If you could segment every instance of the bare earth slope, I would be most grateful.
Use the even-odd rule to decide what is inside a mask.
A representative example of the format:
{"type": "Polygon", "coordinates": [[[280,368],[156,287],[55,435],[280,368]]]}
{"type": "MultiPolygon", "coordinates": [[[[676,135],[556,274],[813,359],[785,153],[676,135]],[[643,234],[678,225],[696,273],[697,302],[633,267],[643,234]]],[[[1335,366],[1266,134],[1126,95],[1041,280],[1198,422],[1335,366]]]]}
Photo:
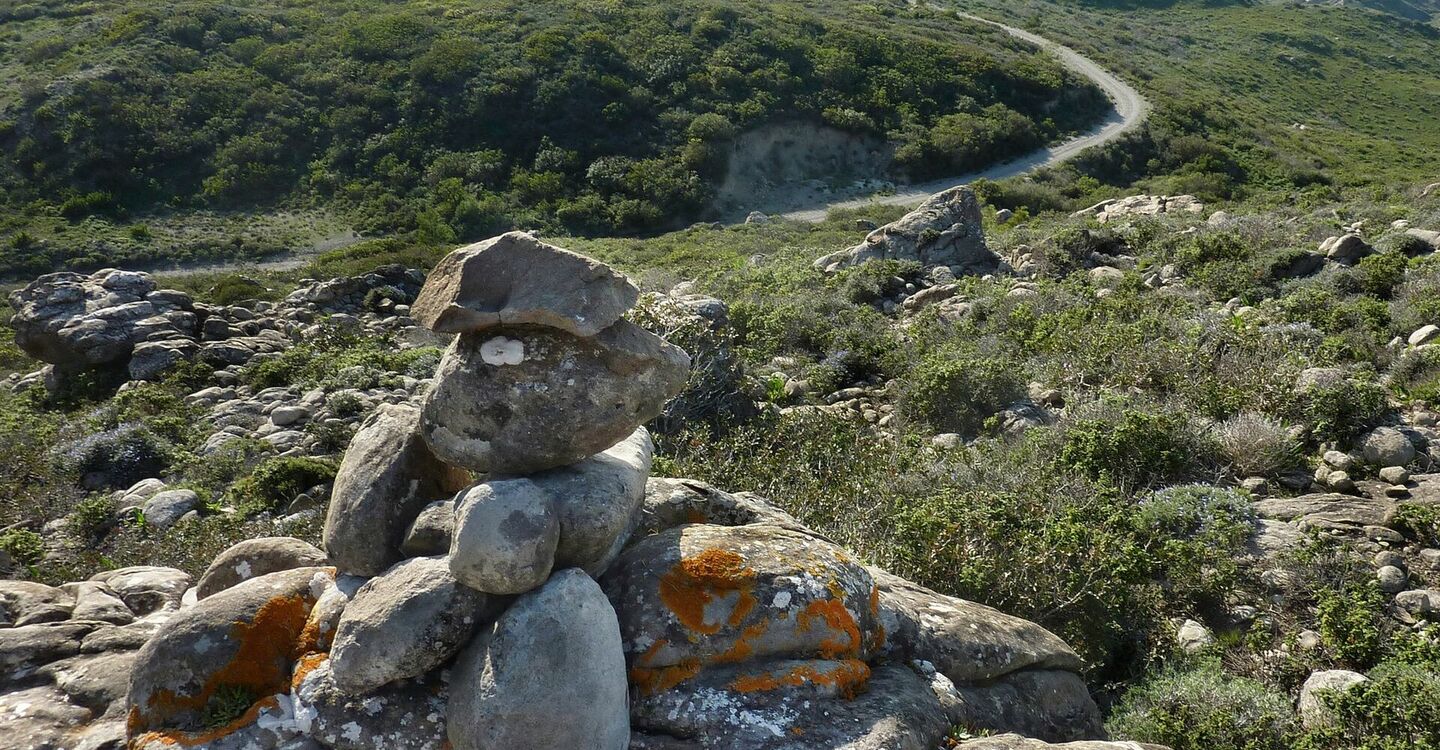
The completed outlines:
{"type": "Polygon", "coordinates": [[[822,221],[830,209],[859,207],[870,204],[907,205],[919,203],[927,197],[951,187],[981,179],[1000,179],[1015,176],[1037,168],[1061,163],[1090,147],[1108,143],[1143,122],[1150,108],[1149,102],[1135,89],[1094,62],[1069,48],[1027,31],[959,11],[961,17],[993,25],[1025,41],[1036,45],[1054,54],[1067,68],[1090,79],[1104,91],[1114,104],[1112,115],[1087,133],[1059,144],[1041,149],[1023,157],[977,172],[902,187],[892,194],[839,201],[786,212],[783,217],[794,220],[812,222],[822,221]]]}

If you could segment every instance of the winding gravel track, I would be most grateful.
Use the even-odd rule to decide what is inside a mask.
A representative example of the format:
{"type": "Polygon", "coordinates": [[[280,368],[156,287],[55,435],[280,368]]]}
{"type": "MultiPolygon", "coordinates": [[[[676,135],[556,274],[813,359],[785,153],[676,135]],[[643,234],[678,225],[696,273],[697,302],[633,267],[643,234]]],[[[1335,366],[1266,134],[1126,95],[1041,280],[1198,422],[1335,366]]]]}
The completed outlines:
{"type": "Polygon", "coordinates": [[[1040,149],[1008,162],[981,171],[901,187],[893,194],[841,201],[783,213],[784,218],[808,222],[821,222],[831,209],[861,207],[872,204],[901,205],[918,204],[934,193],[983,178],[995,180],[1019,175],[1037,168],[1063,163],[1085,149],[1110,142],[1144,122],[1151,105],[1138,91],[1088,58],[1069,48],[1030,32],[967,13],[956,12],[962,18],[991,25],[1054,54],[1064,67],[1089,79],[1104,91],[1114,106],[1108,118],[1088,132],[1058,144],[1040,149]]]}

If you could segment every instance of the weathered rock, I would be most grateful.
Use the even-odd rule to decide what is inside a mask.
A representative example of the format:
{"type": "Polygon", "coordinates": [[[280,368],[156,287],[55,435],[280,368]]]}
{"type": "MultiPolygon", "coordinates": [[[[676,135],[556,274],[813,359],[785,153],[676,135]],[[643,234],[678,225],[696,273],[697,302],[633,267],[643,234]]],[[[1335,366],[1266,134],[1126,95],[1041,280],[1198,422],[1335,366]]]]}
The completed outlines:
{"type": "Polygon", "coordinates": [[[1083,741],[1053,744],[1011,733],[963,741],[954,750],[1168,750],[1162,746],[1128,741],[1083,741]]]}
{"type": "Polygon", "coordinates": [[[96,716],[111,715],[118,717],[123,715],[124,702],[136,656],[135,651],[121,651],[103,654],[84,654],[64,659],[50,664],[39,671],[46,677],[75,704],[91,710],[96,716]]]}
{"type": "Polygon", "coordinates": [[[1418,239],[1427,244],[1435,251],[1440,251],[1440,231],[1427,230],[1416,228],[1411,228],[1406,230],[1405,235],[1418,239]]]}
{"type": "Polygon", "coordinates": [[[698,523],[726,526],[739,526],[761,523],[800,530],[804,527],[793,517],[762,499],[748,493],[731,494],[717,489],[705,483],[687,479],[650,478],[647,483],[636,536],[646,536],[685,524],[698,523]]]}
{"type": "Polygon", "coordinates": [[[331,650],[331,666],[336,684],[345,691],[361,695],[398,680],[418,677],[449,661],[496,612],[495,602],[484,594],[458,584],[444,558],[430,557],[405,560],[362,586],[342,612],[331,650]]]}
{"type": "Polygon", "coordinates": [[[1428,324],[1417,329],[1411,333],[1407,339],[1407,343],[1411,346],[1421,346],[1436,342],[1440,337],[1440,326],[1433,324],[1428,324]]]}
{"type": "Polygon", "coordinates": [[[225,550],[212,561],[197,585],[197,599],[203,599],[246,580],[270,573],[304,567],[316,567],[326,564],[326,554],[307,542],[290,537],[264,537],[243,541],[225,550]]]}
{"type": "Polygon", "coordinates": [[[92,717],[91,711],[69,702],[64,694],[51,685],[0,694],[0,717],[4,717],[0,745],[17,750],[47,750],[51,748],[68,748],[73,747],[74,737],[92,717]]]}
{"type": "Polygon", "coordinates": [[[156,286],[148,274],[106,269],[87,276],[68,272],[46,274],[8,297],[16,312],[12,320],[17,344],[30,355],[65,368],[85,368],[126,361],[139,341],[193,336],[197,318],[189,311],[189,297],[179,293],[151,298],[156,286]]]}
{"type": "Polygon", "coordinates": [[[454,527],[454,500],[438,500],[426,506],[419,514],[406,532],[400,550],[404,557],[416,557],[442,555],[448,554],[454,527]]]}
{"type": "Polygon", "coordinates": [[[1365,526],[1387,526],[1395,511],[1395,502],[1388,500],[1329,493],[1321,493],[1289,498],[1266,498],[1255,503],[1254,507],[1260,518],[1283,522],[1295,522],[1302,528],[1313,528],[1355,534],[1360,534],[1365,526]]]}
{"type": "Polygon", "coordinates": [[[34,582],[14,580],[0,580],[0,627],[22,626],[40,623],[62,621],[70,618],[75,602],[74,595],[61,589],[34,582]]]}
{"type": "Polygon", "coordinates": [[[414,680],[403,680],[385,685],[367,694],[357,694],[339,687],[334,678],[331,661],[317,655],[308,669],[296,670],[295,689],[297,722],[304,732],[323,741],[326,747],[341,750],[443,750],[448,747],[446,736],[446,714],[449,690],[445,670],[438,670],[414,680]]]}
{"type": "Polygon", "coordinates": [[[954,686],[961,700],[950,708],[951,720],[956,724],[994,731],[1008,731],[1053,742],[1062,742],[1103,736],[1100,714],[1082,679],[1075,672],[1051,670],[1026,670],[1009,674],[991,683],[954,686]]]}
{"type": "Polygon", "coordinates": [[[1212,646],[1216,643],[1215,635],[1201,623],[1192,619],[1186,619],[1177,630],[1176,637],[1176,643],[1184,653],[1196,653],[1212,646]]]}
{"type": "Polygon", "coordinates": [[[816,267],[831,273],[873,259],[914,260],[926,266],[946,266],[966,272],[980,274],[995,271],[1001,260],[986,246],[978,201],[972,189],[967,186],[957,186],[928,198],[920,207],[898,220],[872,231],[861,244],[847,250],[822,257],[815,262],[816,267]]]}
{"type": "Polygon", "coordinates": [[[630,738],[625,665],[615,613],[595,582],[578,569],[559,571],[544,586],[519,597],[494,625],[463,652],[452,671],[448,736],[455,750],[532,747],[625,750],[630,738]]]}
{"type": "Polygon", "coordinates": [[[143,508],[143,512],[146,525],[162,530],[174,525],[184,515],[199,506],[200,502],[199,496],[192,490],[178,489],[164,491],[157,493],[147,500],[143,508]]]}
{"type": "Polygon", "coordinates": [[[1345,693],[1369,681],[1364,675],[1346,670],[1326,670],[1312,673],[1302,685],[1297,708],[1302,724],[1308,728],[1318,728],[1331,725],[1337,720],[1333,712],[1326,704],[1325,699],[1326,693],[1345,693]]]}
{"type": "Polygon", "coordinates": [[[323,533],[323,545],[332,562],[344,572],[359,575],[377,575],[402,557],[399,549],[403,535],[420,510],[431,501],[451,496],[469,484],[468,474],[438,460],[419,437],[420,411],[412,405],[383,405],[364,421],[351,443],[337,473],[323,533]]]}
{"type": "Polygon", "coordinates": [[[806,659],[867,659],[881,641],[877,626],[879,599],[870,574],[841,549],[822,539],[789,529],[765,525],[730,527],[697,524],[676,528],[646,538],[628,547],[601,581],[617,611],[633,682],[644,692],[695,675],[702,666],[763,657],[806,659]]]}
{"type": "Polygon", "coordinates": [[[425,403],[420,429],[436,456],[453,464],[484,472],[525,474],[572,464],[614,445],[659,413],[667,400],[679,393],[685,384],[690,360],[683,351],[623,319],[592,338],[579,338],[548,328],[499,329],[492,334],[461,334],[446,352],[425,403]]]}
{"type": "Polygon", "coordinates": [[[90,581],[66,585],[74,591],[75,605],[71,617],[76,620],[94,621],[122,625],[134,622],[134,614],[113,589],[106,585],[90,581]]]}
{"type": "Polygon", "coordinates": [[[11,684],[15,684],[45,665],[79,653],[82,638],[97,627],[97,623],[66,622],[62,623],[43,623],[10,628],[0,628],[0,678],[11,684]]]}
{"type": "Polygon", "coordinates": [[[863,662],[779,661],[736,666],[709,672],[695,682],[638,699],[631,709],[637,738],[630,748],[708,748],[731,750],[934,750],[951,726],[945,707],[927,679],[902,665],[886,665],[872,671],[863,662]]]}
{"type": "Polygon", "coordinates": [[[579,337],[591,337],[615,323],[638,299],[638,289],[626,277],[602,263],[542,242],[524,232],[512,232],[452,251],[436,265],[412,307],[411,317],[434,331],[448,333],[475,333],[498,327],[541,326],[558,329],[579,337]]]}
{"type": "Polygon", "coordinates": [[[578,567],[593,577],[598,577],[617,557],[635,525],[650,470],[654,448],[648,431],[642,426],[624,440],[605,451],[575,464],[532,475],[528,479],[553,499],[553,511],[559,527],[559,540],[554,552],[555,568],[578,567]]]}
{"type": "Polygon", "coordinates": [[[528,478],[484,481],[456,498],[455,521],[449,566],[455,577],[466,586],[492,594],[507,595],[527,592],[545,582],[554,567],[556,550],[560,539],[560,526],[551,496],[528,478]]]}
{"type": "Polygon", "coordinates": [[[128,365],[128,372],[131,380],[157,380],[182,362],[192,359],[199,350],[199,345],[190,338],[176,338],[157,341],[146,341],[138,343],[132,351],[128,365]]]}
{"type": "Polygon", "coordinates": [[[191,585],[191,576],[183,571],[173,568],[145,566],[135,566],[97,573],[88,580],[108,585],[135,615],[143,617],[159,611],[178,609],[185,592],[191,585]]]}
{"type": "Polygon", "coordinates": [[[1204,204],[1194,196],[1188,195],[1171,196],[1155,195],[1136,195],[1123,198],[1106,200],[1076,212],[1072,216],[1077,218],[1090,217],[1103,224],[1122,217],[1139,216],[1153,216],[1169,213],[1185,213],[1198,214],[1204,212],[1204,204]]]}
{"type": "Polygon", "coordinates": [[[1366,242],[1358,234],[1348,233],[1344,235],[1329,238],[1320,245],[1320,252],[1325,254],[1327,258],[1343,265],[1353,265],[1363,258],[1375,252],[1374,248],[1366,242]]]}
{"type": "Polygon", "coordinates": [[[175,614],[138,653],[127,702],[131,738],[153,731],[165,736],[203,730],[201,719],[205,706],[221,689],[243,689],[251,695],[264,697],[288,692],[291,672],[297,659],[316,649],[304,631],[313,604],[335,580],[332,568],[301,568],[258,577],[229,588],[175,614]]]}
{"type": "Polygon", "coordinates": [[[885,633],[883,653],[890,658],[907,662],[917,660],[931,663],[941,673],[956,683],[990,680],[1008,673],[1030,669],[1079,671],[1083,666],[1079,657],[1059,638],[1038,625],[979,604],[943,595],[877,568],[868,568],[879,592],[878,606],[879,622],[885,633]]]}
{"type": "Polygon", "coordinates": [[[1399,466],[1403,467],[1415,459],[1416,453],[1414,446],[1404,432],[1392,427],[1380,427],[1373,430],[1362,439],[1361,448],[1368,463],[1380,467],[1399,466]]]}

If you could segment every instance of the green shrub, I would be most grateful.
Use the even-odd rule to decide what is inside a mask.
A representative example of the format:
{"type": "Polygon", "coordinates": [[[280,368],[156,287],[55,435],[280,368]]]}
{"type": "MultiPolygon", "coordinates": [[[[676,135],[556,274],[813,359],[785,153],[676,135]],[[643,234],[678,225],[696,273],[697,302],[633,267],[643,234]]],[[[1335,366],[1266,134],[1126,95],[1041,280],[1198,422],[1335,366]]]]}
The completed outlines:
{"type": "Polygon", "coordinates": [[[78,538],[87,542],[92,542],[103,537],[113,525],[116,511],[116,502],[110,494],[102,493],[92,495],[78,503],[71,513],[68,529],[78,538]]]}
{"type": "Polygon", "coordinates": [[[1105,726],[1114,738],[1166,745],[1174,750],[1292,750],[1298,727],[1288,697],[1252,680],[1226,675],[1218,663],[1204,662],[1187,671],[1169,670],[1129,690],[1105,726]]]}
{"type": "Polygon", "coordinates": [[[1294,465],[1298,457],[1298,446],[1282,424],[1261,414],[1250,412],[1242,412],[1224,420],[1215,426],[1213,433],[1220,453],[1238,477],[1271,475],[1294,465]]]}
{"type": "Polygon", "coordinates": [[[1312,442],[1345,442],[1368,431],[1380,423],[1390,410],[1387,393],[1384,388],[1372,382],[1347,378],[1334,384],[1318,385],[1295,394],[1291,402],[1283,407],[1287,417],[1305,426],[1312,442]]]}
{"type": "Polygon", "coordinates": [[[952,349],[945,349],[927,354],[904,379],[897,410],[906,419],[925,424],[940,432],[953,432],[972,437],[979,432],[986,419],[1025,394],[1025,380],[1012,361],[998,357],[988,357],[952,349]]]}
{"type": "Polygon", "coordinates": [[[1341,590],[1325,590],[1318,593],[1318,630],[1328,650],[1344,663],[1355,669],[1366,669],[1381,657],[1384,640],[1383,604],[1384,598],[1373,580],[1353,584],[1341,590]]]}
{"type": "Polygon", "coordinates": [[[1440,672],[1434,662],[1423,666],[1388,663],[1378,666],[1367,675],[1369,681],[1347,691],[1322,696],[1335,721],[1309,732],[1295,746],[1297,750],[1435,750],[1440,747],[1440,672]]]}
{"type": "Polygon", "coordinates": [[[1101,407],[1093,416],[1078,417],[1062,425],[1064,437],[1060,455],[1062,463],[1093,478],[1104,478],[1123,487],[1148,486],[1181,479],[1187,474],[1203,471],[1213,454],[1213,449],[1194,429],[1188,417],[1182,413],[1162,410],[1154,411],[1117,403],[1101,407]]]}
{"type": "Polygon", "coordinates": [[[306,457],[275,457],[262,462],[245,478],[236,483],[230,491],[230,498],[237,508],[247,513],[281,510],[297,496],[315,486],[330,482],[335,478],[336,467],[329,462],[306,457]]]}
{"type": "Polygon", "coordinates": [[[38,533],[27,529],[10,529],[0,534],[0,551],[8,553],[11,558],[20,564],[31,565],[38,563],[43,559],[45,552],[44,538],[38,533]]]}
{"type": "Polygon", "coordinates": [[[894,297],[903,290],[906,283],[915,280],[922,270],[918,261],[882,260],[872,260],[847,269],[836,275],[834,282],[838,284],[844,299],[856,304],[878,304],[882,299],[894,297]]]}
{"type": "Polygon", "coordinates": [[[1414,503],[1399,503],[1390,526],[1413,540],[1427,547],[1440,546],[1440,510],[1434,506],[1414,503]]]}
{"type": "Polygon", "coordinates": [[[1386,252],[1368,256],[1360,260],[1355,268],[1361,292],[1385,299],[1389,299],[1394,289],[1404,281],[1408,260],[1402,253],[1386,252]]]}
{"type": "Polygon", "coordinates": [[[1433,404],[1440,405],[1440,347],[1431,346],[1407,351],[1397,360],[1390,371],[1389,384],[1396,393],[1405,399],[1433,404]]]}

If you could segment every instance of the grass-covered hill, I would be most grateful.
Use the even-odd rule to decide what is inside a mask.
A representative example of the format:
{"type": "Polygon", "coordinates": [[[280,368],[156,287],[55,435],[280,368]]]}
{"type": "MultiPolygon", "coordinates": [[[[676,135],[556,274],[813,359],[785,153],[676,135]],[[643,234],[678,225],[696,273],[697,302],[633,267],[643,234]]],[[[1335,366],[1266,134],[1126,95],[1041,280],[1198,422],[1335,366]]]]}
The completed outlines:
{"type": "Polygon", "coordinates": [[[871,137],[880,148],[893,148],[896,171],[922,178],[997,161],[1091,124],[1106,105],[1098,90],[995,29],[900,3],[806,2],[465,2],[224,2],[200,0],[42,2],[0,4],[0,183],[9,216],[1,271],[40,272],[72,261],[79,266],[196,251],[172,246],[149,225],[108,232],[104,223],[200,208],[254,212],[278,206],[321,208],[370,233],[406,233],[437,241],[471,238],[516,225],[594,234],[631,233],[678,225],[704,215],[731,138],[762,123],[804,121],[871,137]],[[65,223],[100,219],[68,233],[65,223]]]}
{"type": "Polygon", "coordinates": [[[1332,200],[1350,186],[1383,193],[1393,186],[1423,185],[1440,178],[1440,129],[1435,126],[1440,113],[1440,54],[1440,29],[1368,9],[1287,3],[1197,2],[1101,2],[1030,0],[1008,2],[982,1],[984,15],[1001,18],[1073,47],[1131,81],[1156,105],[1147,129],[1015,189],[1008,202],[1032,208],[1065,208],[1120,194],[1116,191],[1196,194],[1208,200],[1259,200],[1271,206],[1332,200]]]}

